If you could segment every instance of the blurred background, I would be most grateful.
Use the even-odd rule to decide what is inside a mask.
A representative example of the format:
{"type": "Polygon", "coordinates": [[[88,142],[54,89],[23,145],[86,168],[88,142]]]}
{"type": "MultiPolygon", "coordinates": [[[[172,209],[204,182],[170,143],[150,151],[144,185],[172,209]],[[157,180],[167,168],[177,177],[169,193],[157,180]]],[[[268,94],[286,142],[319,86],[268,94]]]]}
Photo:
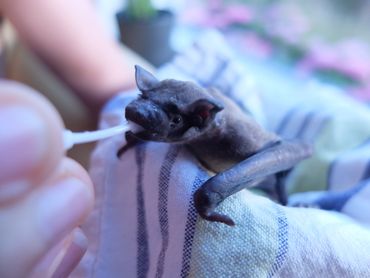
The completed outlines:
{"type": "MultiPolygon", "coordinates": [[[[340,89],[341,92],[367,104],[370,102],[370,0],[234,0],[181,0],[177,1],[163,0],[94,0],[93,3],[105,27],[129,55],[142,58],[155,68],[159,67],[170,61],[175,55],[188,47],[204,29],[216,29],[226,38],[230,45],[247,67],[268,69],[275,74],[286,77],[283,82],[291,82],[295,79],[314,79],[340,89]]],[[[28,84],[46,95],[54,104],[61,113],[68,128],[75,130],[93,129],[91,113],[81,100],[75,97],[72,89],[51,70],[45,62],[17,39],[17,34],[6,19],[2,19],[1,41],[0,72],[1,76],[28,84]]],[[[81,155],[77,149],[77,154],[71,154],[75,158],[81,155]]],[[[258,81],[271,82],[269,78],[258,81]]]]}
{"type": "MultiPolygon", "coordinates": [[[[155,10],[170,10],[174,15],[174,29],[171,34],[170,44],[174,50],[179,51],[187,46],[200,30],[207,28],[216,28],[225,35],[233,47],[242,55],[265,62],[293,68],[299,75],[312,75],[324,82],[328,82],[342,88],[353,97],[366,102],[370,101],[370,1],[364,0],[314,0],[310,1],[296,0],[215,0],[167,1],[162,0],[144,1],[131,1],[137,4],[136,17],[148,18],[145,6],[151,4],[155,10]]],[[[112,1],[98,0],[97,6],[108,27],[116,37],[120,38],[120,29],[115,17],[115,13],[125,10],[122,6],[126,7],[126,14],[133,3],[116,0],[112,1]]],[[[154,60],[139,49],[141,53],[157,66],[164,62],[154,60]]],[[[167,55],[156,52],[151,55],[166,56],[161,60],[166,61],[171,55],[167,55]]],[[[121,40],[125,41],[128,32],[121,29],[122,33],[121,40]]],[[[164,35],[159,30],[156,36],[164,35]]],[[[128,43],[134,50],[136,45],[128,43]]]]}
{"type": "MultiPolygon", "coordinates": [[[[200,30],[207,28],[215,28],[222,32],[240,55],[247,55],[254,58],[293,67],[302,74],[312,74],[324,81],[331,82],[346,89],[353,96],[364,101],[370,101],[370,31],[370,0],[314,0],[310,1],[298,0],[185,0],[172,1],[166,0],[94,0],[93,2],[106,27],[113,36],[158,67],[171,59],[176,51],[180,51],[188,46],[200,30]]],[[[0,69],[3,76],[7,73],[4,56],[2,57],[0,69]]],[[[2,45],[10,37],[2,38],[2,45]]]]}

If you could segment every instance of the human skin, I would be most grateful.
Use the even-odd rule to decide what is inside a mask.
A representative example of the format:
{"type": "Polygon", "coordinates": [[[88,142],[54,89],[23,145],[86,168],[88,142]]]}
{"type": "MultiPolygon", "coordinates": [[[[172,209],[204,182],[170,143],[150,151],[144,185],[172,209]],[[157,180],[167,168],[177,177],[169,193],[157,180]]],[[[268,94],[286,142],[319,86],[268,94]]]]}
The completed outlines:
{"type": "Polygon", "coordinates": [[[39,94],[33,90],[18,83],[7,81],[0,81],[0,88],[0,204],[0,277],[27,277],[31,274],[35,277],[50,277],[54,272],[69,273],[81,258],[87,246],[86,239],[78,227],[85,219],[93,207],[94,196],[92,183],[87,173],[77,162],[65,157],[63,149],[62,138],[63,125],[58,114],[51,104],[39,94]]]}
{"type": "Polygon", "coordinates": [[[23,41],[27,44],[65,81],[90,105],[99,107],[119,91],[134,87],[134,79],[133,62],[125,57],[119,45],[105,29],[93,5],[93,1],[85,0],[66,1],[62,0],[0,0],[0,8],[3,15],[11,21],[23,41]]]}
{"type": "MultiPolygon", "coordinates": [[[[78,227],[91,211],[93,204],[93,188],[90,178],[84,169],[74,161],[65,157],[62,146],[62,136],[63,124],[58,114],[50,104],[36,92],[20,84],[2,81],[0,85],[0,228],[0,277],[49,277],[54,274],[58,277],[65,277],[76,265],[81,258],[87,246],[86,238],[78,227]]],[[[62,0],[0,0],[1,14],[11,22],[17,31],[21,40],[26,44],[64,81],[76,92],[93,111],[97,111],[110,97],[119,92],[134,87],[133,61],[129,61],[116,42],[107,32],[100,21],[91,1],[85,0],[66,1],[62,0]]]]}

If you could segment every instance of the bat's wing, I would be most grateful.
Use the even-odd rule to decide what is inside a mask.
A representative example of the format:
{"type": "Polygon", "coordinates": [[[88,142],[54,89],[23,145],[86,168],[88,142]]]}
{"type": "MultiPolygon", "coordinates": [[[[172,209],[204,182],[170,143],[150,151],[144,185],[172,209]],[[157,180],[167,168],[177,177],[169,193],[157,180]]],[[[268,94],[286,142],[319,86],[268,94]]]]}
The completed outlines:
{"type": "Polygon", "coordinates": [[[242,189],[254,187],[264,180],[268,176],[289,170],[302,160],[308,158],[312,153],[312,146],[303,142],[291,141],[285,141],[284,140],[275,143],[243,161],[237,164],[233,167],[216,175],[203,184],[196,192],[194,196],[195,207],[202,218],[212,221],[221,222],[232,226],[235,223],[227,216],[218,214],[214,210],[223,200],[242,189]]]}

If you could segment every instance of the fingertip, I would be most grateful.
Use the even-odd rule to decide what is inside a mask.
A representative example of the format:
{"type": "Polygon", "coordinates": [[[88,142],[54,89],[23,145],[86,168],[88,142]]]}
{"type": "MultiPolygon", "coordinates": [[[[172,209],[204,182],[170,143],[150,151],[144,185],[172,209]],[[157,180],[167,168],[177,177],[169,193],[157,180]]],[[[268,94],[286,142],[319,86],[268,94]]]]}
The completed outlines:
{"type": "Polygon", "coordinates": [[[72,242],[66,252],[64,257],[52,276],[53,278],[64,277],[68,277],[70,274],[76,267],[86,252],[88,246],[88,242],[87,238],[80,228],[76,228],[72,235],[72,242]]]}
{"type": "MultiPolygon", "coordinates": [[[[87,239],[81,230],[77,226],[81,225],[92,211],[94,203],[94,191],[92,182],[86,170],[79,164],[73,160],[68,158],[64,158],[56,171],[49,180],[47,180],[45,186],[37,197],[38,209],[36,216],[39,224],[38,230],[43,242],[43,250],[47,250],[48,246],[53,245],[68,234],[73,230],[72,239],[72,245],[68,250],[65,258],[57,269],[56,274],[71,272],[86,251],[87,247],[87,239]]],[[[63,276],[57,276],[53,275],[53,277],[65,277],[63,276]]]]}
{"type": "Polygon", "coordinates": [[[72,233],[58,243],[48,251],[30,273],[29,278],[48,277],[69,277],[69,275],[79,263],[86,251],[88,246],[88,242],[86,237],[80,228],[76,228],[72,233]]]}
{"type": "Polygon", "coordinates": [[[64,152],[62,139],[63,123],[57,111],[48,100],[31,88],[16,82],[2,80],[0,84],[0,166],[2,170],[0,174],[0,204],[11,201],[31,190],[35,185],[40,184],[45,177],[53,170],[61,159],[64,152]]]}
{"type": "MultiPolygon", "coordinates": [[[[24,198],[18,202],[16,206],[9,206],[3,207],[0,211],[0,225],[2,228],[2,234],[0,238],[0,276],[6,276],[11,273],[18,277],[24,277],[27,272],[33,269],[51,248],[64,239],[77,227],[83,223],[91,212],[94,204],[94,195],[92,183],[86,171],[77,163],[70,159],[64,158],[49,179],[39,186],[24,198]]],[[[75,237],[78,248],[83,249],[85,244],[83,238],[76,235],[75,237]]]]}
{"type": "MultiPolygon", "coordinates": [[[[76,206],[83,205],[82,214],[81,212],[80,218],[83,219],[92,211],[95,199],[95,194],[93,184],[90,177],[87,172],[79,163],[72,159],[67,157],[64,157],[52,175],[45,182],[45,190],[52,190],[58,184],[63,183],[67,187],[76,191],[76,195],[79,195],[79,200],[76,206]]],[[[57,191],[66,191],[67,188],[60,187],[60,189],[54,189],[57,191]]],[[[76,211],[76,207],[69,209],[70,212],[76,211]]],[[[52,194],[58,198],[57,194],[55,192],[52,194]]],[[[63,195],[67,195],[64,192],[63,195]]],[[[77,225],[81,223],[77,223],[77,225]]]]}
{"type": "Polygon", "coordinates": [[[83,166],[74,160],[65,156],[57,168],[55,172],[50,179],[52,180],[56,180],[71,177],[73,177],[81,181],[84,185],[89,206],[89,210],[91,210],[93,206],[95,199],[95,195],[93,183],[88,173],[83,166]]]}

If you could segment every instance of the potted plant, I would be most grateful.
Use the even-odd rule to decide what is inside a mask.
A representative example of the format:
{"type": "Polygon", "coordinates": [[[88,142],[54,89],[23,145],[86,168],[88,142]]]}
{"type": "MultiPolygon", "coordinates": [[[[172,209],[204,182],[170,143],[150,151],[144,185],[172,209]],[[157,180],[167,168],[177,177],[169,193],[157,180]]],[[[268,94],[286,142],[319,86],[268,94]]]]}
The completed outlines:
{"type": "Polygon", "coordinates": [[[126,45],[145,58],[155,66],[159,66],[168,61],[172,58],[174,53],[170,46],[170,37],[173,25],[174,25],[174,15],[170,11],[164,10],[158,10],[154,8],[150,0],[128,0],[127,3],[126,8],[117,14],[117,19],[120,31],[120,40],[126,45]]]}

